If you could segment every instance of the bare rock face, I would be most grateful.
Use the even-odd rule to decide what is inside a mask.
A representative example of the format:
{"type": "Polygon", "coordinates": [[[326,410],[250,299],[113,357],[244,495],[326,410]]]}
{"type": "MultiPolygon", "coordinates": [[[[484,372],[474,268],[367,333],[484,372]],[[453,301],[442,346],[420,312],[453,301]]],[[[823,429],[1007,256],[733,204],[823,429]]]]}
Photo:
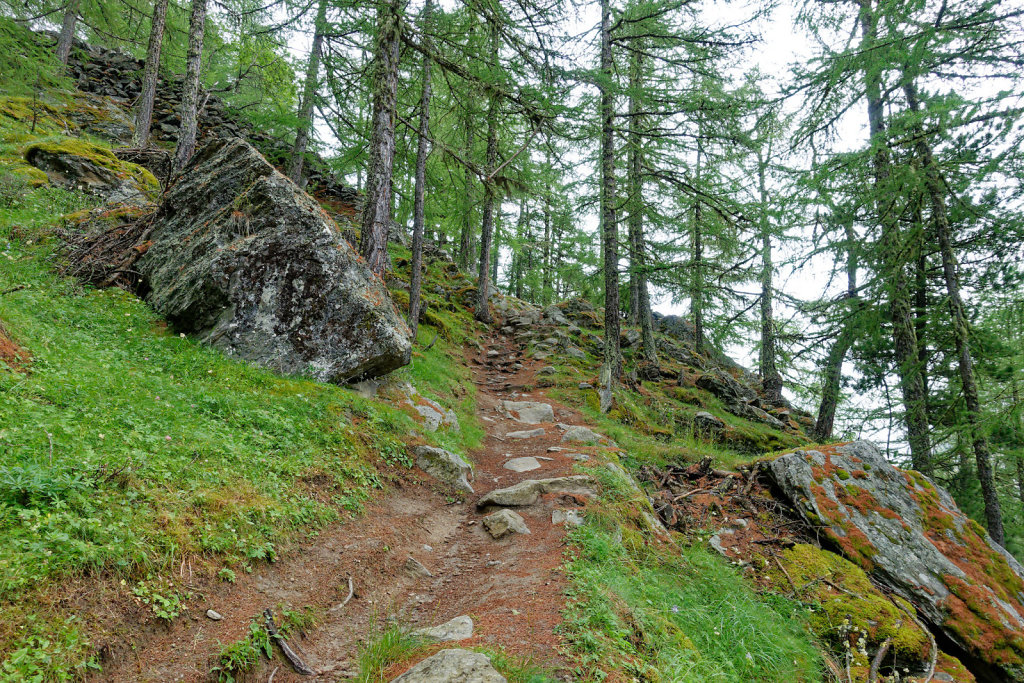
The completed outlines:
{"type": "Polygon", "coordinates": [[[286,374],[305,374],[318,380],[338,383],[384,374],[410,362],[411,349],[408,327],[396,309],[384,285],[351,248],[316,202],[270,165],[252,146],[239,138],[212,141],[200,151],[170,189],[154,221],[151,247],[139,263],[152,306],[178,328],[233,355],[286,374]]]}
{"type": "Polygon", "coordinates": [[[486,655],[462,649],[446,649],[422,661],[391,682],[394,683],[506,683],[506,678],[497,672],[486,655]]]}
{"type": "Polygon", "coordinates": [[[866,441],[787,454],[770,463],[767,470],[776,485],[807,522],[820,528],[835,547],[872,576],[876,581],[911,602],[936,633],[981,681],[1024,681],[1024,569],[1012,556],[994,543],[982,527],[962,513],[948,493],[917,472],[899,470],[888,463],[878,449],[866,441]]]}

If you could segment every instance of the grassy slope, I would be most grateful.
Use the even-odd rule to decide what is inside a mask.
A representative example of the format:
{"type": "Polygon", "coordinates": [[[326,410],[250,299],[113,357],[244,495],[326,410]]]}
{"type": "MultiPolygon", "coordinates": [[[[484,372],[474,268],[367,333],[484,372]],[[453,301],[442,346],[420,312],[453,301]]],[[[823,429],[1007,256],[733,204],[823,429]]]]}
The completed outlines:
{"type": "MultiPolygon", "coordinates": [[[[56,215],[82,207],[83,197],[48,188],[36,189],[0,209],[0,319],[11,334],[34,357],[28,374],[0,368],[0,651],[11,655],[0,670],[15,677],[40,668],[54,676],[79,666],[89,651],[79,626],[41,607],[66,578],[92,573],[125,580],[127,590],[156,592],[171,603],[181,597],[170,581],[159,578],[184,557],[196,558],[209,572],[249,570],[255,562],[273,560],[292,541],[359,510],[361,502],[409,461],[402,440],[416,427],[405,412],[384,401],[362,399],[350,390],[261,371],[173,333],[140,301],[119,290],[94,291],[51,272],[54,240],[47,236],[56,215]]],[[[428,353],[418,352],[412,366],[399,372],[424,394],[447,403],[466,382],[460,354],[443,338],[428,353]]],[[[471,388],[454,405],[464,428],[436,439],[463,452],[479,443],[471,388]]]]}

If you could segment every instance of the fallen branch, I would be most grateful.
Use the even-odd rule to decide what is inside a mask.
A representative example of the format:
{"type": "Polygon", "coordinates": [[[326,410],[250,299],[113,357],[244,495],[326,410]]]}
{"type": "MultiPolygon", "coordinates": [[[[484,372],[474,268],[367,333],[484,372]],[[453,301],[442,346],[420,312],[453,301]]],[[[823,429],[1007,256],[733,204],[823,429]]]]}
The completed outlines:
{"type": "Polygon", "coordinates": [[[798,598],[798,590],[796,586],[788,572],[779,560],[777,556],[771,555],[774,561],[787,580],[791,587],[793,591],[793,596],[798,598]]]}
{"type": "MultiPolygon", "coordinates": [[[[876,683],[883,658],[888,651],[892,641],[892,637],[888,637],[881,645],[871,663],[867,680],[867,683],[876,683]]],[[[897,623],[897,628],[903,623],[901,621],[897,623]]]]}
{"type": "Polygon", "coordinates": [[[333,607],[328,610],[332,613],[338,611],[339,611],[345,607],[352,598],[354,594],[354,584],[352,578],[348,576],[348,594],[344,601],[333,607]]]}
{"type": "Polygon", "coordinates": [[[27,285],[23,284],[20,284],[7,289],[0,292],[0,296],[7,295],[27,288],[27,285]]]}
{"type": "Polygon", "coordinates": [[[694,489],[674,497],[672,501],[677,501],[685,499],[693,495],[700,493],[704,493],[708,492],[708,489],[694,489]]]}
{"type": "Polygon", "coordinates": [[[435,331],[435,334],[433,338],[429,344],[425,347],[423,349],[424,352],[430,350],[436,342],[438,338],[439,334],[439,332],[435,331]]]}
{"type": "Polygon", "coordinates": [[[268,633],[276,640],[286,658],[291,664],[295,671],[301,675],[314,675],[315,672],[300,658],[288,644],[284,636],[279,633],[274,623],[272,610],[267,608],[264,612],[268,633]]]}

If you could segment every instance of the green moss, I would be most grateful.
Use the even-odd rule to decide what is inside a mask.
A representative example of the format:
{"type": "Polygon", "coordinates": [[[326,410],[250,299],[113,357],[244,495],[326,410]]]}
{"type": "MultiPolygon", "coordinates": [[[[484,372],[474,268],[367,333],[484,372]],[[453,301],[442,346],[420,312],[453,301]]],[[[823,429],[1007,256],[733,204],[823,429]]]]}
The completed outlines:
{"type": "Polygon", "coordinates": [[[850,476],[849,472],[841,468],[837,468],[835,473],[838,478],[842,480],[849,480],[850,476]]]}
{"type": "Polygon", "coordinates": [[[5,172],[24,180],[31,187],[41,187],[49,182],[47,175],[41,170],[19,160],[4,164],[0,168],[0,174],[5,172]]]}
{"type": "Polygon", "coordinates": [[[118,177],[124,179],[132,179],[145,192],[150,194],[153,199],[160,189],[159,183],[153,174],[148,170],[139,165],[119,160],[112,151],[79,138],[64,138],[56,141],[38,142],[31,144],[25,151],[25,158],[29,159],[34,153],[39,152],[56,155],[61,154],[77,156],[84,158],[112,172],[118,177]]]}
{"type": "MultiPolygon", "coordinates": [[[[838,627],[849,618],[849,627],[865,634],[869,645],[877,647],[882,641],[892,637],[892,649],[898,657],[916,661],[924,661],[930,652],[930,642],[926,634],[898,607],[874,587],[862,569],[840,556],[812,545],[798,544],[777,556],[789,576],[788,580],[781,571],[768,571],[768,577],[773,587],[780,592],[789,593],[792,589],[790,581],[798,588],[798,598],[818,605],[809,623],[816,634],[835,648],[841,648],[843,637],[838,627]],[[842,590],[837,590],[828,584],[833,584],[842,590]]],[[[913,613],[913,606],[899,598],[895,598],[907,612],[913,613]]]]}

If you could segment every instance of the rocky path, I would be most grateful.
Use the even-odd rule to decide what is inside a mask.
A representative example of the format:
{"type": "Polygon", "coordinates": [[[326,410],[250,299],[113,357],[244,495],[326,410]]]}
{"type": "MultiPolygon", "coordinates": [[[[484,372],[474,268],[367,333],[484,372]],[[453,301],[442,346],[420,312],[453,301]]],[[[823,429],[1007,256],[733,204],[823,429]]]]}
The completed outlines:
{"type": "MultiPolygon", "coordinates": [[[[411,477],[372,504],[359,519],[326,530],[308,547],[273,565],[260,567],[252,576],[240,576],[237,584],[207,587],[204,602],[191,618],[180,619],[168,630],[158,626],[138,640],[134,652],[112,650],[99,681],[207,681],[213,658],[222,646],[244,636],[252,616],[285,602],[294,609],[311,604],[326,612],[322,622],[305,638],[292,639],[296,650],[317,673],[301,677],[282,664],[273,681],[337,681],[356,675],[358,647],[389,620],[415,627],[437,626],[462,615],[473,619],[472,636],[447,647],[489,645],[557,670],[566,669],[557,631],[565,598],[566,580],[560,569],[567,525],[573,524],[590,498],[592,486],[572,469],[596,447],[562,440],[569,425],[581,425],[581,415],[545,398],[542,391],[524,395],[522,387],[534,385],[539,363],[525,359],[508,337],[495,334],[480,353],[469,358],[477,388],[477,412],[488,433],[482,449],[472,455],[474,493],[455,503],[450,490],[425,476],[411,477]],[[214,622],[201,614],[213,608],[225,618],[214,622]],[[355,594],[345,604],[350,577],[355,594]]],[[[262,682],[278,667],[276,662],[251,677],[262,682]]]]}

